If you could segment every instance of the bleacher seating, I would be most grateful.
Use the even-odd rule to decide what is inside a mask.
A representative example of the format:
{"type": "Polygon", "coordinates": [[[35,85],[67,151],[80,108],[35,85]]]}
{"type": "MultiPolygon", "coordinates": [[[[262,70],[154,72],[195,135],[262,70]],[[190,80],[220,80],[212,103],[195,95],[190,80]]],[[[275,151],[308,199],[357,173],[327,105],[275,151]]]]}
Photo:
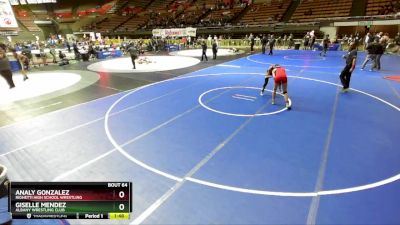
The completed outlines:
{"type": "Polygon", "coordinates": [[[148,20],[148,16],[140,15],[142,16],[136,15],[130,19],[117,29],[119,30],[117,31],[125,31],[123,32],[129,31],[133,31],[137,30],[140,26],[144,25],[148,20]]]}
{"type": "Polygon", "coordinates": [[[247,14],[244,14],[240,20],[241,23],[251,25],[260,25],[273,22],[280,21],[290,4],[290,0],[286,0],[281,2],[277,1],[274,1],[270,3],[260,3],[251,5],[246,13],[247,14]]]}
{"type": "Polygon", "coordinates": [[[128,4],[128,6],[139,7],[144,8],[152,1],[150,0],[130,0],[128,4]]]}
{"type": "Polygon", "coordinates": [[[201,7],[192,6],[187,9],[181,14],[177,17],[177,23],[180,25],[192,26],[196,26],[201,18],[206,14],[208,13],[209,9],[204,9],[201,7]]]}
{"type": "Polygon", "coordinates": [[[28,31],[34,32],[41,31],[41,30],[34,22],[34,18],[30,16],[26,16],[28,17],[20,17],[16,19],[23,25],[23,26],[27,28],[28,31]]]}
{"type": "Polygon", "coordinates": [[[127,5],[125,5],[125,7],[121,9],[121,14],[124,15],[130,15],[137,14],[143,11],[146,7],[151,1],[152,0],[142,0],[144,1],[136,0],[131,0],[133,1],[129,1],[127,5]]]}
{"type": "Polygon", "coordinates": [[[350,10],[352,6],[353,1],[349,0],[303,0],[300,4],[290,19],[294,22],[310,22],[314,21],[318,19],[330,17],[345,17],[350,15],[350,10]]]}
{"type": "Polygon", "coordinates": [[[389,14],[391,13],[387,13],[391,11],[390,9],[394,10],[393,11],[393,13],[400,10],[400,5],[396,5],[399,4],[396,0],[368,0],[367,5],[366,11],[366,15],[369,16],[380,15],[389,14]],[[385,12],[386,10],[387,8],[387,12],[385,12]]]}
{"type": "Polygon", "coordinates": [[[155,0],[155,1],[151,3],[147,9],[147,10],[155,12],[163,12],[168,11],[167,5],[168,7],[174,0],[155,0]]]}
{"type": "Polygon", "coordinates": [[[25,8],[16,6],[14,8],[16,18],[19,23],[19,25],[23,25],[17,30],[25,30],[33,32],[40,31],[41,31],[39,27],[34,23],[35,17],[35,15],[29,10],[25,8]]]}
{"type": "Polygon", "coordinates": [[[54,5],[54,13],[56,17],[62,18],[66,18],[73,17],[72,7],[73,7],[71,3],[69,2],[62,2],[62,1],[59,3],[54,5]]]}
{"type": "Polygon", "coordinates": [[[234,18],[244,10],[244,7],[242,7],[238,6],[240,7],[235,7],[231,9],[226,9],[212,10],[208,15],[205,20],[212,22],[210,23],[213,24],[221,22],[222,24],[228,22],[234,18]]]}
{"type": "Polygon", "coordinates": [[[101,32],[110,32],[112,31],[128,19],[130,17],[125,16],[113,15],[111,16],[110,16],[100,22],[96,24],[96,31],[101,32]]]}

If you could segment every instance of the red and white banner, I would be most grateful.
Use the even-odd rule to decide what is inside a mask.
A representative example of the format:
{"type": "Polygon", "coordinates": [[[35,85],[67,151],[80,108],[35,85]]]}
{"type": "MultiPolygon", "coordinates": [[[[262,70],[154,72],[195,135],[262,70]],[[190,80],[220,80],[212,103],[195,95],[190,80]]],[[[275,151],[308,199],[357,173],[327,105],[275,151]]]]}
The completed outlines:
{"type": "Polygon", "coordinates": [[[17,22],[15,18],[14,13],[11,6],[9,2],[9,0],[0,0],[0,28],[17,28],[18,26],[17,22]]]}
{"type": "Polygon", "coordinates": [[[172,29],[153,29],[152,34],[153,32],[153,36],[160,37],[181,37],[190,36],[195,37],[196,35],[196,28],[174,28],[172,29]]]}

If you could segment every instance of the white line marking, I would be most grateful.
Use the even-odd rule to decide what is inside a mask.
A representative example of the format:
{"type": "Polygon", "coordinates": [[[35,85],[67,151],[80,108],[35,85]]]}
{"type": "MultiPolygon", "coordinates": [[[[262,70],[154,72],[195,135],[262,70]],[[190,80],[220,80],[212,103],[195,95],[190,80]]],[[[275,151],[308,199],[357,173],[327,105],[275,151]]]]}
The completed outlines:
{"type": "Polygon", "coordinates": [[[63,102],[57,102],[55,103],[49,104],[53,106],[61,104],[63,102]]]}
{"type": "Polygon", "coordinates": [[[246,98],[257,99],[257,97],[244,95],[238,94],[234,94],[237,96],[246,98]]]}
{"type": "MultiPolygon", "coordinates": [[[[175,184],[174,187],[169,190],[147,209],[134,221],[130,224],[140,224],[149,216],[170,197],[186,182],[188,178],[192,176],[208,162],[214,156],[241,131],[245,127],[249,124],[254,117],[247,118],[234,132],[233,132],[221,143],[216,146],[213,150],[198,163],[185,175],[183,180],[175,184]]],[[[262,111],[268,104],[264,104],[261,108],[258,109],[256,113],[262,111]]]]}
{"type": "Polygon", "coordinates": [[[391,89],[398,98],[400,98],[400,95],[397,90],[393,87],[392,82],[388,79],[385,78],[385,76],[382,76],[382,77],[386,82],[391,89]]]}
{"type": "MultiPolygon", "coordinates": [[[[119,94],[123,94],[121,93],[117,93],[110,95],[92,100],[82,103],[77,104],[72,106],[67,107],[53,111],[43,114],[37,116],[33,118],[31,118],[24,120],[19,121],[11,124],[5,125],[0,127],[0,130],[13,126],[27,122],[28,122],[35,119],[57,113],[74,108],[80,106],[97,101],[112,97],[119,94]]],[[[78,70],[68,70],[68,72],[71,72],[76,71],[78,70]]],[[[134,90],[133,88],[132,90],[127,90],[123,92],[128,92],[134,90]]],[[[95,72],[89,71],[84,71],[87,72],[93,73],[95,72]]],[[[40,71],[43,72],[49,72],[47,71],[40,71]]]]}
{"type": "Polygon", "coordinates": [[[41,110],[47,108],[49,108],[53,106],[61,104],[63,102],[57,102],[55,103],[54,103],[47,105],[36,108],[31,109],[27,110],[24,111],[24,113],[36,111],[41,110]]]}
{"type": "Polygon", "coordinates": [[[216,66],[223,67],[237,68],[241,68],[241,66],[234,65],[220,64],[216,66]]]}
{"type": "MultiPolygon", "coordinates": [[[[328,68],[326,69],[333,68],[343,68],[341,67],[323,66],[309,66],[301,65],[303,66],[298,65],[294,65],[280,64],[282,66],[296,67],[305,68],[328,68]]],[[[271,63],[263,62],[251,59],[250,56],[247,56],[246,59],[250,61],[255,63],[267,65],[272,65],[277,63],[271,63]]],[[[286,71],[288,71],[287,68],[286,71]]]]}
{"type": "Polygon", "coordinates": [[[52,135],[46,136],[42,138],[30,143],[14,149],[9,151],[5,153],[0,154],[0,157],[3,157],[8,155],[19,151],[24,149],[27,150],[29,149],[25,149],[31,146],[36,145],[42,142],[47,141],[53,138],[60,136],[64,134],[86,126],[101,120],[105,117],[102,117],[95,120],[90,121],[86,123],[81,124],[77,126],[73,127],[70,128],[58,133],[53,133],[52,135]]]}
{"type": "MultiPolygon", "coordinates": [[[[391,183],[400,179],[400,174],[396,175],[388,178],[374,183],[364,185],[341,189],[330,190],[314,192],[275,192],[262,190],[248,189],[230,186],[214,183],[198,179],[191,178],[187,177],[181,178],[201,184],[212,187],[227,190],[234,191],[239,190],[246,193],[262,195],[280,196],[301,197],[311,197],[319,195],[327,195],[340,194],[365,190],[378,187],[384,185],[391,183]]],[[[396,110],[400,112],[400,108],[380,98],[362,91],[355,89],[350,88],[350,90],[366,95],[388,105],[396,110]]],[[[289,77],[306,80],[308,80],[331,85],[338,87],[340,85],[330,82],[316,79],[297,76],[287,76],[289,77]]],[[[130,95],[140,90],[141,89],[137,89],[123,96],[114,103],[106,113],[106,120],[108,115],[118,102],[130,95]]],[[[173,81],[177,79],[181,79],[203,77],[202,75],[182,77],[166,80],[159,82],[160,83],[166,82],[173,81]]],[[[112,137],[108,136],[111,132],[107,131],[109,129],[108,124],[105,123],[105,127],[108,138],[112,139],[112,137]]],[[[258,73],[251,73],[254,75],[259,75],[264,76],[264,74],[258,73]]],[[[158,84],[158,83],[154,83],[149,85],[142,88],[158,84]]],[[[228,73],[231,74],[239,74],[237,73],[228,73]]],[[[115,148],[119,145],[114,145],[115,148]]],[[[152,168],[156,171],[158,169],[152,168]]],[[[250,75],[250,73],[244,73],[250,75]]],[[[117,142],[114,141],[113,144],[117,142]]]]}
{"type": "MultiPolygon", "coordinates": [[[[290,56],[284,56],[283,58],[287,60],[293,60],[308,61],[321,61],[326,60],[326,58],[319,56],[317,57],[319,58],[300,58],[302,57],[295,59],[297,58],[290,58],[290,56]]],[[[291,57],[295,56],[297,55],[294,55],[291,57]]],[[[297,56],[301,56],[303,55],[299,55],[297,56]]]]}
{"type": "MultiPolygon", "coordinates": [[[[203,93],[198,97],[198,101],[201,106],[210,111],[224,115],[240,117],[244,117],[263,116],[267,116],[277,114],[287,110],[285,107],[279,110],[272,112],[263,113],[251,114],[243,114],[231,113],[218,110],[212,108],[206,105],[203,101],[203,97],[209,93],[215,91],[225,89],[246,89],[261,90],[261,88],[255,87],[235,86],[231,86],[233,87],[224,87],[212,89],[207,91],[203,93]]],[[[290,99],[289,98],[289,102],[290,106],[292,104],[290,99]]],[[[278,94],[282,96],[284,96],[280,93],[276,93],[278,94]]],[[[267,90],[265,90],[271,92],[273,91],[267,90]]]]}
{"type": "Polygon", "coordinates": [[[149,207],[135,219],[129,224],[132,225],[138,225],[140,224],[158,208],[171,196],[175,193],[176,190],[180,188],[183,184],[182,182],[178,182],[170,189],[158,199],[149,207]]]}
{"type": "Polygon", "coordinates": [[[250,101],[254,102],[255,100],[254,99],[250,99],[236,96],[232,96],[232,98],[244,100],[250,101]]]}
{"type": "MultiPolygon", "coordinates": [[[[97,101],[102,100],[113,97],[119,94],[123,94],[125,92],[130,92],[138,88],[132,88],[134,89],[127,90],[117,93],[113,94],[103,97],[95,99],[85,102],[77,104],[50,112],[36,116],[36,117],[23,120],[11,124],[5,125],[0,127],[0,130],[30,121],[42,117],[62,112],[67,110],[97,101]]],[[[189,76],[185,74],[184,74],[174,78],[188,77],[201,76],[203,75],[199,75],[193,74],[189,76]]],[[[195,72],[200,72],[208,69],[211,67],[206,67],[197,71],[195,72]]],[[[80,71],[78,70],[68,70],[67,72],[80,71]]],[[[234,59],[227,62],[232,62],[237,60],[239,59],[234,59]]],[[[230,73],[233,74],[245,74],[243,73],[230,73]]],[[[96,72],[90,71],[85,71],[88,72],[94,73],[96,72]]],[[[254,73],[247,73],[250,74],[256,74],[254,73]]],[[[47,71],[43,71],[41,72],[45,72],[47,71]]],[[[157,71],[155,72],[159,72],[161,71],[157,71]]]]}
{"type": "MultiPolygon", "coordinates": [[[[281,196],[286,195],[284,196],[299,197],[310,197],[318,195],[330,195],[347,193],[366,190],[374,188],[381,186],[400,180],[400,174],[396,175],[388,178],[377,182],[360,186],[334,190],[329,190],[316,192],[274,192],[259,190],[241,188],[218,184],[193,178],[184,178],[190,181],[212,187],[232,191],[238,191],[246,193],[264,195],[281,196]]],[[[155,83],[150,84],[137,89],[132,90],[127,94],[132,94],[140,89],[161,83],[178,79],[194,78],[208,76],[230,75],[235,74],[241,74],[258,75],[265,76],[261,73],[223,73],[221,74],[199,75],[187,76],[183,76],[155,83]]],[[[400,112],[400,108],[380,98],[359,90],[355,89],[351,89],[352,90],[364,94],[377,100],[390,106],[400,112]]],[[[303,77],[289,76],[291,77],[314,81],[331,85],[338,86],[337,84],[321,80],[303,77]]],[[[89,102],[83,103],[66,108],[57,111],[53,111],[53,113],[61,111],[89,103],[89,102]]],[[[90,101],[91,102],[103,99],[108,98],[121,93],[117,93],[112,95],[90,101]]],[[[100,154],[100,156],[90,161],[91,164],[97,161],[102,158],[100,154]]],[[[74,170],[70,172],[69,171],[68,175],[73,173],[78,170],[74,170]]],[[[81,127],[86,126],[83,124],[76,127],[81,127]]],[[[109,155],[111,151],[103,153],[109,155]]],[[[98,120],[104,119],[102,118],[96,119],[98,120]]],[[[47,137],[43,139],[51,139],[47,137]]],[[[82,164],[79,168],[83,168],[82,164]]],[[[66,177],[61,175],[58,177],[66,177]]],[[[66,133],[66,130],[61,133],[66,133]]],[[[26,122],[30,120],[28,120],[21,122],[26,122]]],[[[48,115],[49,113],[42,115],[48,115]]],[[[89,122],[84,124],[89,124],[89,122]]],[[[86,166],[88,165],[86,162],[86,166]]]]}
{"type": "Polygon", "coordinates": [[[113,90],[121,92],[124,92],[124,90],[119,89],[107,86],[94,83],[94,85],[100,87],[113,90]]]}
{"type": "MultiPolygon", "coordinates": [[[[0,154],[0,158],[5,156],[19,151],[25,149],[26,151],[28,147],[35,145],[51,139],[65,134],[84,127],[104,119],[105,117],[103,116],[91,121],[70,128],[57,133],[53,133],[52,135],[46,136],[42,138],[30,143],[20,147],[16,148],[5,153],[0,154]]],[[[149,100],[127,108],[121,110],[110,114],[110,116],[114,116],[126,111],[130,110],[143,105],[159,99],[161,98],[177,92],[186,88],[188,87],[184,87],[165,94],[149,100]]],[[[220,74],[206,74],[204,75],[190,76],[178,78],[172,78],[175,79],[181,79],[194,77],[215,76],[220,76],[220,74]]],[[[137,91],[143,88],[156,84],[157,83],[152,83],[132,90],[128,93],[132,93],[137,91]]],[[[242,74],[240,73],[225,73],[227,74],[223,74],[221,75],[242,74]]],[[[169,81],[167,80],[163,80],[165,81],[160,81],[162,82],[169,81]]],[[[248,74],[246,73],[241,73],[244,74],[248,74]]],[[[116,93],[119,94],[121,93],[116,93]]]]}
{"type": "MultiPolygon", "coordinates": [[[[150,166],[143,162],[133,157],[123,149],[124,146],[119,145],[115,140],[111,134],[109,127],[109,119],[112,111],[116,105],[128,96],[144,88],[155,85],[156,83],[153,83],[142,87],[123,96],[112,104],[112,106],[107,110],[104,121],[104,127],[107,137],[114,147],[124,156],[129,160],[142,167],[148,170],[160,175],[179,182],[183,180],[183,178],[179,178],[171,174],[162,171],[150,166]]],[[[174,117],[155,127],[144,133],[123,144],[126,145],[132,143],[145,136],[180,118],[200,107],[200,105],[198,105],[174,117]]],[[[209,75],[189,77],[175,78],[170,80],[166,80],[158,82],[158,83],[162,83],[173,80],[177,80],[191,78],[195,78],[207,76],[217,76],[221,74],[207,74],[209,75]]],[[[233,73],[236,74],[238,73],[233,73]]]]}
{"type": "Polygon", "coordinates": [[[210,182],[190,177],[186,178],[185,179],[194,183],[216,188],[226,190],[244,193],[260,195],[278,196],[293,197],[313,197],[318,195],[315,193],[306,193],[308,192],[303,193],[299,192],[300,193],[280,192],[269,191],[255,190],[249,189],[223,185],[210,182]]]}
{"type": "MultiPolygon", "coordinates": [[[[332,110],[329,127],[328,128],[328,132],[327,136],[323,150],[323,153],[320,162],[320,167],[318,173],[317,181],[316,182],[314,191],[317,192],[322,190],[325,178],[326,169],[329,155],[335,122],[336,115],[339,99],[339,90],[337,90],[336,93],[332,110]]],[[[319,207],[320,203],[320,196],[315,196],[317,197],[313,197],[310,206],[307,219],[307,225],[315,225],[319,207]]]]}
{"type": "Polygon", "coordinates": [[[90,160],[85,163],[78,166],[74,168],[59,175],[52,180],[53,181],[59,181],[68,176],[86,167],[103,158],[104,158],[112,153],[116,151],[115,147],[114,149],[113,149],[102,154],[97,157],[90,160]]]}

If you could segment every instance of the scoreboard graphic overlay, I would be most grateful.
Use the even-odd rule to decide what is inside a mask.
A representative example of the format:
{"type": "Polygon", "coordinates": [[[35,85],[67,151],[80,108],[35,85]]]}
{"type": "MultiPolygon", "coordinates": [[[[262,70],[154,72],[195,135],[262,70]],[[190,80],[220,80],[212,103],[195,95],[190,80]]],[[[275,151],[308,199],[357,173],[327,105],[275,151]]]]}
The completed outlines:
{"type": "Polygon", "coordinates": [[[9,187],[9,211],[14,219],[129,219],[132,211],[132,182],[10,182],[9,187]]]}

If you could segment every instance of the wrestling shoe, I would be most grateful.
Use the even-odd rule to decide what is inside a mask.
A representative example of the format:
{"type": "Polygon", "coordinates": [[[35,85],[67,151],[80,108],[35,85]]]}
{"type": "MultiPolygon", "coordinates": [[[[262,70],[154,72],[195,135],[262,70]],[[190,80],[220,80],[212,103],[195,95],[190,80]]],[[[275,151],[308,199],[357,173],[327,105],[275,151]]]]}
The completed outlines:
{"type": "Polygon", "coordinates": [[[291,104],[290,106],[289,102],[287,102],[286,105],[287,110],[291,110],[291,104]]]}

